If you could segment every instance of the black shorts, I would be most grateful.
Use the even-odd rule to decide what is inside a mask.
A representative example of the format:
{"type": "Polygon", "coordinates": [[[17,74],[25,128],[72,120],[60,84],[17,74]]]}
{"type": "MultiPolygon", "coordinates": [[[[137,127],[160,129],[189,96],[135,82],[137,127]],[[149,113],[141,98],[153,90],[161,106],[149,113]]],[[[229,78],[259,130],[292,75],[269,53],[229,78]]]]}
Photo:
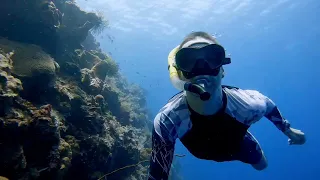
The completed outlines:
{"type": "Polygon", "coordinates": [[[244,137],[242,144],[241,142],[241,147],[239,151],[235,153],[230,156],[230,159],[226,159],[226,161],[229,161],[238,160],[245,163],[251,164],[255,164],[259,163],[263,155],[263,152],[258,142],[253,135],[249,132],[248,131],[244,137]]]}
{"type": "Polygon", "coordinates": [[[244,136],[242,140],[240,139],[239,143],[235,144],[228,144],[231,142],[227,139],[220,139],[220,142],[215,141],[211,142],[209,137],[207,142],[205,138],[201,138],[205,141],[197,141],[197,138],[192,138],[189,142],[184,140],[184,144],[191,154],[200,159],[206,160],[210,160],[218,162],[233,161],[238,160],[245,163],[251,164],[255,164],[259,163],[263,155],[263,152],[258,142],[250,132],[246,131],[244,136]],[[217,144],[211,144],[215,142],[217,144]]]}

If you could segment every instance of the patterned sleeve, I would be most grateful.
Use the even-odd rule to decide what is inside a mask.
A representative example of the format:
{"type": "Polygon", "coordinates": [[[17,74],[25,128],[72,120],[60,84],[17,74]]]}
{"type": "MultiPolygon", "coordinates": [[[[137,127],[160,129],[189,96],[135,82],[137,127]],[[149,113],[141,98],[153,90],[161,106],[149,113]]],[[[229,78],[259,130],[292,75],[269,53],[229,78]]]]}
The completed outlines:
{"type": "Polygon", "coordinates": [[[276,105],[272,100],[267,97],[266,96],[267,110],[265,116],[268,119],[280,130],[283,132],[285,132],[290,128],[290,124],[288,120],[284,118],[280,112],[280,111],[276,105]]]}
{"type": "Polygon", "coordinates": [[[290,124],[288,120],[284,118],[280,111],[276,105],[271,99],[257,91],[253,91],[257,99],[258,98],[264,100],[266,109],[264,116],[274,124],[277,128],[283,132],[285,132],[290,128],[290,124]]]}
{"type": "Polygon", "coordinates": [[[154,121],[154,126],[152,134],[152,153],[151,155],[149,171],[148,180],[167,180],[169,175],[171,165],[174,153],[175,138],[174,140],[170,134],[170,132],[167,128],[162,122],[163,122],[164,118],[169,118],[160,112],[156,117],[154,121]]]}

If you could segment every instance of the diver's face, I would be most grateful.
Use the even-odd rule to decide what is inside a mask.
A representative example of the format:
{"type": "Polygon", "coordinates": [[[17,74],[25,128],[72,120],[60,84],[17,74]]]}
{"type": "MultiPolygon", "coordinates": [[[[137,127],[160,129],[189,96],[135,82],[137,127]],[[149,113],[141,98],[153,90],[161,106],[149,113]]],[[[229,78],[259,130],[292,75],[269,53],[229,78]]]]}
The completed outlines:
{"type": "Polygon", "coordinates": [[[182,47],[176,54],[175,58],[176,66],[180,71],[183,75],[185,79],[189,79],[190,80],[194,79],[199,76],[205,77],[209,77],[213,76],[217,79],[221,70],[222,65],[228,64],[231,62],[230,59],[225,57],[225,51],[223,47],[217,44],[210,40],[199,37],[191,40],[185,43],[182,47]]]}
{"type": "MultiPolygon", "coordinates": [[[[182,78],[186,81],[194,83],[198,83],[206,89],[214,89],[218,86],[221,85],[221,81],[223,74],[222,67],[220,67],[218,73],[212,73],[215,75],[199,75],[194,77],[190,79],[188,79],[184,77],[182,78]]],[[[211,44],[217,44],[213,41],[209,40],[202,37],[195,37],[195,38],[185,43],[182,47],[182,48],[195,47],[195,48],[204,47],[211,44]]]]}

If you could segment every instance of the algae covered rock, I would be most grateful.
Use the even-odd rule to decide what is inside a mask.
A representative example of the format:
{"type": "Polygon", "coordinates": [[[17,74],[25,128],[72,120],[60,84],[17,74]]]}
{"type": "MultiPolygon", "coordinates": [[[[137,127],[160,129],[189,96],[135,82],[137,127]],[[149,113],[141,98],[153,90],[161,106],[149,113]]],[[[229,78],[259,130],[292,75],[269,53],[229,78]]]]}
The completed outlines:
{"type": "Polygon", "coordinates": [[[71,164],[72,156],[72,148],[69,144],[69,143],[65,141],[65,140],[61,138],[60,140],[59,149],[58,147],[61,161],[60,168],[60,170],[64,173],[62,174],[66,173],[66,172],[71,164]]]}
{"type": "Polygon", "coordinates": [[[106,53],[102,52],[93,35],[99,34],[107,24],[102,15],[81,10],[74,1],[60,0],[4,0],[4,4],[0,8],[0,37],[6,37],[0,39],[0,80],[0,174],[11,179],[96,179],[117,169],[122,169],[105,177],[104,179],[121,179],[126,180],[145,179],[147,175],[147,163],[138,163],[150,157],[151,141],[144,92],[140,87],[128,83],[125,78],[120,76],[118,64],[106,53]],[[56,60],[62,66],[58,74],[59,66],[56,60]]]}
{"type": "Polygon", "coordinates": [[[69,35],[82,37],[82,42],[87,37],[89,30],[93,28],[93,31],[97,33],[101,32],[102,30],[108,26],[108,22],[101,15],[91,12],[86,12],[80,9],[78,5],[74,2],[70,1],[66,1],[61,7],[62,12],[64,12],[62,28],[61,29],[63,32],[66,28],[66,34],[70,34],[69,35]]]}
{"type": "Polygon", "coordinates": [[[23,88],[22,89],[22,84],[20,80],[16,78],[11,75],[12,65],[12,61],[8,55],[0,52],[0,95],[2,98],[5,97],[14,97],[18,96],[19,90],[20,92],[23,88]]]}
{"type": "Polygon", "coordinates": [[[82,43],[83,46],[85,50],[89,51],[90,50],[97,50],[101,52],[100,45],[100,43],[96,41],[95,37],[93,36],[91,32],[90,32],[86,38],[82,43]]]}
{"type": "Polygon", "coordinates": [[[10,111],[6,115],[4,118],[0,118],[0,152],[1,156],[0,161],[0,173],[11,179],[29,179],[38,178],[38,176],[47,177],[55,177],[55,172],[60,164],[60,157],[58,148],[60,141],[59,122],[55,121],[55,119],[51,118],[52,105],[45,105],[38,108],[34,106],[29,102],[20,98],[15,99],[10,111]]]}
{"type": "Polygon", "coordinates": [[[21,77],[46,76],[54,76],[59,69],[59,66],[50,55],[45,52],[38,46],[30,44],[26,44],[12,41],[4,38],[0,38],[0,49],[7,53],[14,52],[13,56],[11,57],[13,61],[13,73],[18,76],[21,77]]]}
{"type": "Polygon", "coordinates": [[[80,68],[85,68],[90,69],[96,64],[100,62],[102,60],[99,58],[100,57],[94,54],[90,52],[92,51],[81,50],[83,49],[78,49],[76,50],[75,51],[75,52],[77,55],[78,62],[76,63],[78,63],[80,68]]]}
{"type": "Polygon", "coordinates": [[[27,1],[21,0],[3,0],[2,2],[1,0],[0,12],[0,16],[4,17],[9,16],[8,19],[11,17],[15,17],[15,18],[24,20],[26,22],[37,22],[35,21],[41,22],[47,26],[54,28],[59,26],[61,22],[62,14],[56,7],[52,0],[31,0],[27,1]]]}
{"type": "Polygon", "coordinates": [[[0,38],[0,48],[3,52],[8,53],[13,52],[13,55],[11,56],[12,62],[12,74],[19,78],[22,82],[23,88],[24,89],[22,93],[23,96],[33,98],[31,97],[39,98],[37,94],[38,93],[47,89],[49,85],[53,82],[56,75],[59,70],[59,66],[50,55],[45,52],[38,46],[32,44],[28,44],[11,41],[4,38],[0,38]]]}
{"type": "Polygon", "coordinates": [[[58,94],[58,97],[60,104],[56,104],[59,111],[65,114],[66,121],[71,124],[75,128],[80,128],[82,132],[90,134],[98,134],[104,132],[104,118],[101,114],[101,105],[96,103],[93,96],[90,96],[77,85],[62,79],[58,78],[55,85],[55,88],[58,94]]]}
{"type": "MultiPolygon", "coordinates": [[[[102,60],[97,56],[87,52],[87,55],[83,55],[81,56],[82,62],[91,62],[96,62],[91,69],[85,68],[81,69],[81,81],[88,91],[94,94],[97,94],[103,91],[104,85],[107,83],[103,82],[108,78],[106,77],[111,77],[117,75],[118,71],[118,66],[113,60],[108,58],[104,60],[102,60]],[[85,56],[87,57],[87,59],[82,57],[85,56]],[[89,59],[92,58],[91,60],[89,59]]],[[[91,66],[88,63],[87,66],[91,66]]]]}
{"type": "Polygon", "coordinates": [[[116,75],[116,74],[118,71],[118,66],[115,62],[110,59],[105,59],[107,60],[102,60],[93,66],[92,70],[95,76],[102,80],[104,80],[107,75],[111,77],[112,76],[116,75]]]}
{"type": "MultiPolygon", "coordinates": [[[[98,72],[101,68],[101,70],[105,71],[106,74],[110,76],[113,76],[117,74],[119,69],[118,64],[108,55],[104,53],[98,51],[92,50],[89,51],[78,49],[74,51],[77,54],[78,58],[78,63],[81,69],[82,68],[93,69],[96,65],[98,69],[98,72]]],[[[104,79],[105,76],[104,76],[100,79],[104,79]]]]}
{"type": "Polygon", "coordinates": [[[18,96],[20,91],[23,89],[22,84],[20,80],[11,75],[12,65],[12,61],[10,58],[12,55],[12,53],[9,54],[3,53],[0,48],[0,116],[5,114],[6,112],[10,110],[10,106],[12,105],[12,99],[18,96]]]}
{"type": "Polygon", "coordinates": [[[81,82],[83,85],[85,90],[90,93],[92,94],[96,94],[100,93],[103,87],[103,80],[102,80],[95,76],[93,71],[86,68],[85,68],[81,70],[81,82]]]}

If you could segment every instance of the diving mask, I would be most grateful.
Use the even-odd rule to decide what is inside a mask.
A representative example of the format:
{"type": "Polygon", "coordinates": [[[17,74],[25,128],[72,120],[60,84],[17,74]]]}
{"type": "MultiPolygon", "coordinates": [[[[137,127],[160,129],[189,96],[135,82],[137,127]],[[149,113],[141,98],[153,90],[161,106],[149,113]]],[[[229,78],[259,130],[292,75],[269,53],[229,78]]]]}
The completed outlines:
{"type": "Polygon", "coordinates": [[[217,76],[219,72],[222,65],[230,64],[232,59],[225,57],[225,49],[221,46],[217,44],[209,44],[199,48],[192,46],[194,47],[188,47],[180,49],[176,54],[175,58],[176,68],[180,70],[186,79],[189,79],[201,75],[206,75],[217,76]]]}

